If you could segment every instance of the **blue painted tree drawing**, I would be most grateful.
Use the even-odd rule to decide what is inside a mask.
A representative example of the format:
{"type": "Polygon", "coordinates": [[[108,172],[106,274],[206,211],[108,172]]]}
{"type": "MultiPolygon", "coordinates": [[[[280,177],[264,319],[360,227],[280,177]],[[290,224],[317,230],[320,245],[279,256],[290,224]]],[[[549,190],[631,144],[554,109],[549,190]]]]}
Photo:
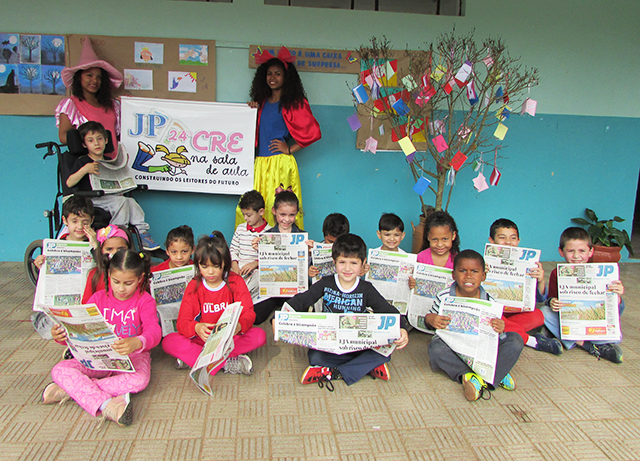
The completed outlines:
{"type": "Polygon", "coordinates": [[[19,34],[5,33],[0,35],[0,63],[11,64],[17,64],[20,62],[19,49],[19,44],[20,38],[19,34]]]}
{"type": "Polygon", "coordinates": [[[65,48],[64,36],[42,35],[41,38],[41,63],[45,65],[64,66],[65,48]]]}

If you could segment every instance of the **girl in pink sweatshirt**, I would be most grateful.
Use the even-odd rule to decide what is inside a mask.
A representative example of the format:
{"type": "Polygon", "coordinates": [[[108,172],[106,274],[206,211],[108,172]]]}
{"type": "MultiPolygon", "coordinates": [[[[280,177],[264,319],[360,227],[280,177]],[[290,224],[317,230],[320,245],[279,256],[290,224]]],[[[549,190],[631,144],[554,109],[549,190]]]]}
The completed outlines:
{"type": "MultiPolygon", "coordinates": [[[[122,372],[95,370],[86,367],[76,359],[65,360],[55,365],[52,371],[53,382],[44,389],[41,400],[45,404],[60,403],[71,398],[90,414],[96,416],[100,411],[105,419],[115,421],[121,426],[131,425],[132,419],[132,408],[128,394],[140,392],[145,389],[150,379],[150,350],[160,343],[161,330],[158,320],[155,301],[147,291],[150,274],[150,256],[130,250],[121,249],[112,256],[105,254],[105,284],[109,284],[109,290],[98,290],[89,300],[89,304],[96,304],[106,321],[114,327],[114,332],[120,339],[116,340],[112,346],[119,355],[129,356],[136,372],[122,372]]],[[[59,342],[64,342],[67,338],[65,330],[58,324],[52,328],[52,337],[59,342]]]]}

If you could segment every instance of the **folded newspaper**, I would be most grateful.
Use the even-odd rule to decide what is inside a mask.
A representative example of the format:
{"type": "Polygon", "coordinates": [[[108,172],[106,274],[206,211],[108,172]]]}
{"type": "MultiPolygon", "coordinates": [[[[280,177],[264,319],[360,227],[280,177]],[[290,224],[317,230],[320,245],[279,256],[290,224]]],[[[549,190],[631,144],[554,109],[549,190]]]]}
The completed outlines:
{"type": "Polygon", "coordinates": [[[450,317],[450,322],[446,329],[437,329],[436,334],[477,374],[487,382],[493,385],[498,352],[499,336],[489,322],[494,318],[501,318],[503,307],[500,303],[472,298],[446,296],[442,300],[438,315],[450,317]]]}
{"type": "Polygon", "coordinates": [[[240,302],[227,305],[207,340],[194,366],[190,372],[190,376],[199,389],[210,396],[214,394],[210,386],[210,372],[223,361],[226,360],[234,348],[234,342],[233,338],[240,315],[243,307],[240,302]]]}
{"type": "Polygon", "coordinates": [[[87,278],[89,271],[95,267],[95,263],[92,253],[92,248],[89,242],[80,242],[64,240],[44,239],[43,244],[43,253],[45,261],[39,272],[35,296],[34,297],[33,310],[42,312],[45,306],[51,307],[74,306],[81,304],[87,278]]]}
{"type": "Polygon", "coordinates": [[[436,295],[441,291],[450,286],[453,282],[451,269],[437,266],[420,263],[416,263],[414,274],[416,285],[411,294],[407,315],[409,323],[415,328],[421,331],[433,334],[435,331],[428,328],[425,321],[425,316],[431,309],[435,300],[436,295]]]}
{"type": "Polygon", "coordinates": [[[308,247],[305,241],[309,238],[307,233],[265,233],[260,235],[258,249],[260,297],[291,297],[308,289],[308,247]]]}
{"type": "Polygon", "coordinates": [[[118,154],[115,159],[110,160],[106,159],[99,161],[99,174],[89,174],[92,190],[102,190],[107,194],[120,194],[136,188],[137,187],[132,170],[128,167],[128,155],[124,147],[123,143],[118,143],[118,154]]]}
{"type": "Polygon", "coordinates": [[[561,264],[557,265],[558,297],[563,304],[560,314],[561,335],[563,340],[594,340],[617,341],[621,340],[621,334],[619,314],[619,296],[608,289],[609,283],[619,280],[619,274],[618,265],[614,263],[595,263],[591,264],[561,264]]]}
{"type": "Polygon", "coordinates": [[[320,243],[316,242],[312,250],[312,265],[318,269],[318,275],[313,278],[313,284],[326,276],[335,274],[336,270],[334,261],[332,257],[332,244],[320,243]]]}
{"type": "Polygon", "coordinates": [[[483,288],[498,302],[504,304],[504,312],[525,312],[534,311],[536,304],[537,280],[529,275],[529,271],[535,268],[537,263],[540,259],[541,251],[527,248],[486,244],[484,254],[485,261],[488,267],[486,280],[482,284],[483,288]]]}
{"type": "Polygon", "coordinates": [[[176,324],[181,302],[187,285],[193,278],[195,274],[195,267],[191,265],[181,267],[152,273],[150,285],[150,291],[155,300],[162,330],[163,337],[171,333],[177,332],[176,324]]]}
{"type": "Polygon", "coordinates": [[[380,294],[402,314],[406,314],[407,312],[411,291],[409,287],[409,277],[413,275],[415,265],[417,256],[415,254],[394,252],[375,249],[370,249],[368,255],[369,271],[366,275],[365,279],[373,284],[380,294]]]}
{"type": "Polygon", "coordinates": [[[135,370],[129,356],[117,353],[112,347],[113,343],[120,338],[113,332],[113,326],[107,323],[95,304],[69,306],[62,308],[45,307],[46,312],[55,323],[59,324],[65,329],[67,336],[67,344],[74,357],[82,364],[89,369],[125,372],[134,372],[135,370]]]}
{"type": "Polygon", "coordinates": [[[382,355],[388,356],[396,348],[391,344],[400,337],[400,323],[399,314],[310,313],[293,311],[286,302],[284,310],[275,312],[274,333],[274,340],[284,342],[340,355],[346,353],[368,349],[373,349],[382,355]]]}

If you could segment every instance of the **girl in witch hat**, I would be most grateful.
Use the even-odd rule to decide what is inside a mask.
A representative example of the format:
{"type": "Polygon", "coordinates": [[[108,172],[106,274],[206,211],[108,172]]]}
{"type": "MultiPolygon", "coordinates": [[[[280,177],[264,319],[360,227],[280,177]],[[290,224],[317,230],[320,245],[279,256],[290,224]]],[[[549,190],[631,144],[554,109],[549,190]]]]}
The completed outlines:
{"type": "MultiPolygon", "coordinates": [[[[258,108],[256,142],[256,156],[254,170],[254,189],[259,191],[265,199],[267,211],[272,209],[277,189],[290,189],[300,200],[300,211],[296,219],[296,226],[303,228],[301,189],[297,163],[293,154],[320,139],[321,135],[319,124],[312,114],[302,83],[294,64],[295,60],[287,48],[281,47],[276,58],[267,51],[260,51],[255,55],[256,63],[260,64],[254,77],[250,93],[251,101],[248,105],[258,108]]],[[[236,226],[244,221],[239,207],[236,212],[236,226]]],[[[274,218],[269,212],[265,217],[271,226],[275,225],[274,218]]]]}

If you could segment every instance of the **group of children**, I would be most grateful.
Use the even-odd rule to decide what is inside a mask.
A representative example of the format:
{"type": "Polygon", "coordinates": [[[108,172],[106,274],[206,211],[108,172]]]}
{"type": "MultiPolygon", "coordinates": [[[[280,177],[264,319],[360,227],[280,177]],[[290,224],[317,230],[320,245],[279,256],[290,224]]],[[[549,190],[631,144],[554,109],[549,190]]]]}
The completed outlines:
{"type": "MultiPolygon", "coordinates": [[[[347,217],[338,213],[328,215],[323,225],[324,243],[331,243],[336,273],[322,279],[292,298],[261,300],[257,292],[258,246],[259,234],[267,232],[289,233],[302,231],[295,224],[298,207],[297,197],[291,191],[282,191],[275,198],[271,212],[275,219],[275,227],[270,227],[264,218],[265,202],[258,191],[249,191],[242,196],[239,203],[245,222],[237,227],[229,248],[223,235],[216,231],[195,243],[193,233],[187,225],[169,231],[165,245],[168,261],[151,268],[148,254],[133,251],[128,230],[114,225],[92,232],[93,208],[90,200],[75,196],[66,200],[63,206],[63,219],[69,231],[62,239],[90,241],[95,250],[97,266],[88,277],[83,303],[95,303],[120,338],[113,347],[116,352],[130,357],[136,369],[134,373],[98,372],[89,369],[73,358],[61,361],[52,371],[53,382],[44,389],[41,400],[47,404],[73,399],[92,415],[100,414],[122,425],[131,424],[132,416],[129,394],[143,390],[150,378],[150,350],[162,341],[163,351],[176,358],[176,368],[192,367],[226,306],[239,300],[243,308],[234,336],[235,346],[228,359],[210,372],[212,377],[220,370],[231,373],[252,374],[252,361],[246,354],[266,344],[266,332],[258,326],[285,302],[296,311],[306,311],[319,301],[323,312],[342,313],[398,313],[370,283],[361,278],[367,271],[367,247],[359,236],[351,234],[347,217]],[[177,331],[162,338],[154,301],[147,291],[151,271],[181,267],[190,264],[195,266],[195,276],[185,289],[177,321],[177,331]]],[[[510,372],[525,345],[540,351],[562,354],[557,312],[563,307],[557,298],[557,278],[554,270],[547,287],[540,263],[529,275],[538,280],[537,300],[547,302],[544,308],[525,313],[506,314],[491,321],[491,325],[500,336],[494,382],[508,391],[515,389],[516,383],[510,372]],[[556,338],[548,338],[541,333],[526,334],[544,324],[556,338]]],[[[452,269],[452,285],[439,293],[430,312],[425,317],[425,325],[433,330],[446,328],[451,318],[440,314],[440,301],[445,296],[491,299],[482,287],[487,271],[482,255],[472,250],[460,250],[460,236],[454,220],[447,212],[433,212],[426,220],[422,250],[417,256],[417,261],[452,269]]],[[[349,386],[368,374],[375,378],[389,379],[388,358],[370,349],[339,355],[309,349],[309,365],[301,379],[302,384],[316,383],[333,388],[332,380],[341,379],[349,386]]],[[[463,386],[465,398],[472,401],[482,397],[492,386],[471,370],[464,361],[436,335],[429,344],[428,352],[432,368],[443,372],[463,386]]],[[[561,236],[559,252],[568,263],[587,263],[593,249],[588,234],[580,228],[569,228],[561,236]]],[[[405,235],[403,221],[394,214],[383,214],[377,234],[382,243],[379,249],[402,252],[399,246],[405,235]]],[[[489,242],[516,247],[519,243],[518,227],[512,221],[500,219],[491,226],[489,242]]],[[[622,362],[622,352],[616,343],[576,342],[592,354],[618,363],[622,362]]],[[[400,336],[394,343],[397,349],[403,349],[409,341],[407,320],[402,316],[400,336]]],[[[51,329],[53,339],[62,343],[66,339],[64,329],[55,324],[51,329]]],[[[625,292],[620,281],[610,285],[609,290],[621,295],[625,292]]],[[[309,275],[317,275],[318,269],[311,265],[309,275]]],[[[575,343],[563,342],[569,349],[575,343]]]]}

